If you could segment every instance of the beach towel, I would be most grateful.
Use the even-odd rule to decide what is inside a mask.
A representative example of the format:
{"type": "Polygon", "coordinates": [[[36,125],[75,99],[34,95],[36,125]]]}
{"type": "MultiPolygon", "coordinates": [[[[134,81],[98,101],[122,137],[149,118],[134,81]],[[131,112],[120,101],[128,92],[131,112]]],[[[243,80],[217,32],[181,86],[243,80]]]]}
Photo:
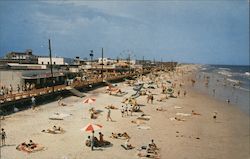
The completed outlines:
{"type": "Polygon", "coordinates": [[[18,150],[24,152],[31,153],[44,150],[45,147],[43,145],[39,144],[35,144],[36,146],[36,147],[32,149],[32,148],[24,146],[24,145],[19,144],[16,148],[18,150]]]}
{"type": "Polygon", "coordinates": [[[147,130],[151,129],[151,127],[146,125],[141,125],[136,127],[139,129],[147,130]]]}
{"type": "Polygon", "coordinates": [[[174,121],[175,119],[176,118],[173,117],[169,118],[171,121],[174,121]]]}
{"type": "Polygon", "coordinates": [[[145,124],[145,122],[140,120],[133,120],[130,122],[138,125],[145,124]]]}
{"type": "Polygon", "coordinates": [[[181,116],[191,116],[191,114],[181,113],[176,113],[176,115],[181,116]]]}
{"type": "Polygon", "coordinates": [[[182,109],[182,107],[176,106],[173,107],[176,109],[182,109]]]}
{"type": "Polygon", "coordinates": [[[54,120],[64,120],[62,119],[69,116],[72,114],[60,113],[55,113],[49,117],[49,119],[54,120]]]}
{"type": "Polygon", "coordinates": [[[138,117],[137,118],[137,119],[142,120],[150,120],[151,116],[146,115],[142,115],[138,117]]]}

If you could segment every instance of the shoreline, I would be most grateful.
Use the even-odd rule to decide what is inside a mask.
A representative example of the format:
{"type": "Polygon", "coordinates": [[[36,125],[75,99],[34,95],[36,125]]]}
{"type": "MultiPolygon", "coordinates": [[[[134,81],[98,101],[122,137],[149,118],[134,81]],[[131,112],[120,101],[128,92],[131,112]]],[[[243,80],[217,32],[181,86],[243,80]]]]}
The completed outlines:
{"type": "MultiPolygon", "coordinates": [[[[39,107],[34,111],[30,109],[7,116],[6,119],[1,121],[6,131],[7,135],[6,143],[13,146],[7,146],[1,147],[2,157],[7,159],[18,158],[28,158],[41,159],[45,158],[60,159],[64,157],[69,159],[82,158],[103,158],[114,159],[119,158],[123,159],[132,158],[138,158],[136,149],[143,145],[148,144],[152,138],[160,149],[160,154],[161,158],[168,158],[179,159],[188,158],[192,159],[207,158],[220,158],[224,159],[245,158],[249,158],[249,117],[235,107],[204,94],[197,92],[187,83],[185,87],[188,91],[187,97],[173,98],[167,99],[165,103],[156,101],[152,104],[146,102],[146,96],[142,96],[137,99],[137,103],[145,105],[141,107],[145,114],[150,114],[150,120],[146,121],[146,125],[152,128],[149,130],[141,130],[137,129],[136,125],[131,123],[140,113],[135,113],[131,116],[122,118],[120,110],[112,110],[111,117],[117,122],[107,122],[106,117],[107,111],[104,107],[111,103],[120,109],[122,105],[121,101],[124,97],[116,97],[104,94],[105,88],[103,87],[86,93],[87,97],[94,97],[98,100],[92,106],[97,109],[103,111],[96,119],[89,119],[88,110],[91,106],[82,104],[83,99],[72,96],[62,100],[69,106],[59,107],[56,102],[46,104],[39,107]],[[113,146],[107,148],[103,148],[102,151],[92,151],[84,145],[85,140],[90,134],[79,130],[90,122],[104,125],[100,131],[104,134],[104,139],[111,142],[113,146]],[[30,139],[43,145],[47,148],[43,151],[27,154],[16,150],[15,146],[30,139]],[[134,150],[125,150],[119,145],[124,144],[125,140],[113,139],[109,138],[112,132],[123,132],[126,131],[131,137],[130,143],[136,147],[134,150]],[[59,134],[55,135],[42,133],[41,130],[52,127],[54,125],[60,125],[67,131],[63,134],[59,134]],[[55,112],[65,112],[74,114],[61,121],[48,120],[48,116],[55,112]],[[186,121],[173,121],[169,119],[175,117],[177,113],[182,113],[189,114],[193,110],[202,115],[182,116],[178,116],[186,121]],[[218,112],[217,120],[213,121],[213,114],[214,110],[218,112]],[[167,111],[155,111],[160,107],[167,111]],[[175,109],[176,106],[183,109],[175,109]],[[37,122],[30,122],[35,120],[37,122]]],[[[129,94],[134,92],[131,87],[125,86],[124,82],[117,85],[129,94]]],[[[151,91],[156,94],[154,99],[158,99],[161,96],[160,89],[157,88],[151,91]]]]}

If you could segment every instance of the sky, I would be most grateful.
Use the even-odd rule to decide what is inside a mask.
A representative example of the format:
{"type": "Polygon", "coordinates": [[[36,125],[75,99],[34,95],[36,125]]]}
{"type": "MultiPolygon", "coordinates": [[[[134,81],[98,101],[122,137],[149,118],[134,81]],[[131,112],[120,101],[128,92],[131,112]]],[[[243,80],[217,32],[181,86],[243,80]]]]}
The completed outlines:
{"type": "Polygon", "coordinates": [[[119,58],[126,58],[130,55],[132,59],[140,59],[161,61],[174,61],[186,63],[215,64],[249,65],[249,0],[240,0],[236,1],[230,0],[209,0],[201,1],[197,0],[179,1],[170,0],[166,1],[73,1],[66,0],[62,1],[35,1],[25,0],[14,1],[0,0],[0,57],[2,57],[8,52],[15,51],[22,52],[28,49],[32,49],[34,54],[39,55],[49,55],[48,39],[51,39],[53,57],[54,56],[75,58],[76,56],[89,58],[90,49],[94,51],[94,58],[101,57],[101,48],[104,48],[104,57],[119,58]]]}

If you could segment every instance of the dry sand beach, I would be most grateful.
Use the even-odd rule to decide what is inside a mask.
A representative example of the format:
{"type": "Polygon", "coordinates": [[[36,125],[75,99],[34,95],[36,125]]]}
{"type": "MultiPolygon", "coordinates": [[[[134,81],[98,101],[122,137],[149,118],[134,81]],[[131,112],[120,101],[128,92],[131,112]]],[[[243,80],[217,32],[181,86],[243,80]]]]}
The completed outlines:
{"type": "MultiPolygon", "coordinates": [[[[218,101],[213,98],[195,91],[191,87],[191,83],[188,79],[192,73],[187,70],[193,70],[194,66],[185,69],[186,73],[183,78],[180,74],[168,78],[178,84],[182,81],[181,95],[177,98],[170,98],[163,102],[154,100],[153,104],[147,103],[146,96],[141,96],[136,99],[141,106],[141,109],[145,114],[150,115],[150,120],[144,121],[146,126],[150,127],[150,130],[138,129],[136,124],[130,123],[143,113],[134,113],[130,116],[121,117],[121,102],[125,97],[134,94],[133,87],[125,85],[125,83],[119,83],[118,88],[129,93],[123,97],[117,97],[104,93],[106,88],[100,88],[86,93],[86,98],[69,97],[62,100],[68,106],[58,106],[58,102],[54,102],[37,107],[36,110],[25,110],[8,116],[1,121],[1,125],[7,133],[6,146],[1,147],[1,158],[6,159],[79,159],[87,158],[90,159],[126,159],[139,158],[137,155],[139,147],[149,144],[152,138],[160,149],[159,154],[161,159],[249,159],[250,155],[249,138],[249,116],[241,112],[235,107],[224,102],[218,101]],[[89,123],[99,124],[103,126],[101,129],[95,132],[95,136],[99,138],[98,131],[104,133],[104,139],[112,143],[111,147],[97,148],[92,152],[90,147],[85,146],[85,141],[90,133],[79,130],[89,123]],[[23,142],[28,142],[30,139],[44,146],[44,150],[32,153],[27,153],[16,150],[16,146],[23,142]],[[120,146],[127,140],[114,139],[110,138],[112,132],[119,133],[127,132],[131,138],[130,142],[135,148],[131,150],[126,150],[120,146]],[[44,129],[52,128],[53,125],[60,126],[66,131],[62,134],[52,134],[41,132],[44,129]],[[56,112],[72,114],[62,120],[49,120],[49,116],[56,112]],[[114,121],[106,121],[107,109],[104,108],[111,103],[119,109],[115,110],[111,110],[111,117],[114,121]],[[102,111],[96,119],[90,119],[90,115],[88,111],[91,107],[102,111]],[[85,104],[81,101],[88,97],[96,98],[96,102],[89,104],[85,104]],[[213,118],[213,112],[218,112],[216,121],[213,118]],[[192,115],[191,110],[193,110],[201,115],[192,115]],[[187,90],[187,96],[183,96],[183,89],[187,90]],[[166,111],[157,111],[156,108],[161,108],[166,111]],[[176,117],[185,121],[173,120],[176,117]]],[[[157,100],[161,95],[161,88],[149,89],[157,100]]]]}

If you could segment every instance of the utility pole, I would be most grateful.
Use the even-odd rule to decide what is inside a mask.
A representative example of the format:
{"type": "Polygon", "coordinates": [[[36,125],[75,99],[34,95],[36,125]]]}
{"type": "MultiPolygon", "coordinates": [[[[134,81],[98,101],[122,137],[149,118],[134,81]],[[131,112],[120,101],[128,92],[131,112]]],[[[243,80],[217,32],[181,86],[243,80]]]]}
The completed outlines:
{"type": "Polygon", "coordinates": [[[161,70],[163,68],[162,57],[161,59],[161,70]]]}
{"type": "Polygon", "coordinates": [[[102,61],[101,66],[102,64],[101,72],[102,82],[104,77],[103,74],[103,64],[104,66],[103,59],[103,47],[102,50],[102,61]]]}
{"type": "Polygon", "coordinates": [[[145,66],[144,61],[144,57],[143,55],[142,64],[142,72],[144,75],[144,64],[145,66]]]}
{"type": "Polygon", "coordinates": [[[51,44],[50,39],[48,39],[49,43],[49,49],[50,63],[51,72],[52,84],[52,91],[54,94],[54,82],[53,69],[52,59],[51,50],[51,44]]]}
{"type": "Polygon", "coordinates": [[[128,55],[129,68],[129,75],[131,73],[130,60],[130,52],[128,55]]]}

